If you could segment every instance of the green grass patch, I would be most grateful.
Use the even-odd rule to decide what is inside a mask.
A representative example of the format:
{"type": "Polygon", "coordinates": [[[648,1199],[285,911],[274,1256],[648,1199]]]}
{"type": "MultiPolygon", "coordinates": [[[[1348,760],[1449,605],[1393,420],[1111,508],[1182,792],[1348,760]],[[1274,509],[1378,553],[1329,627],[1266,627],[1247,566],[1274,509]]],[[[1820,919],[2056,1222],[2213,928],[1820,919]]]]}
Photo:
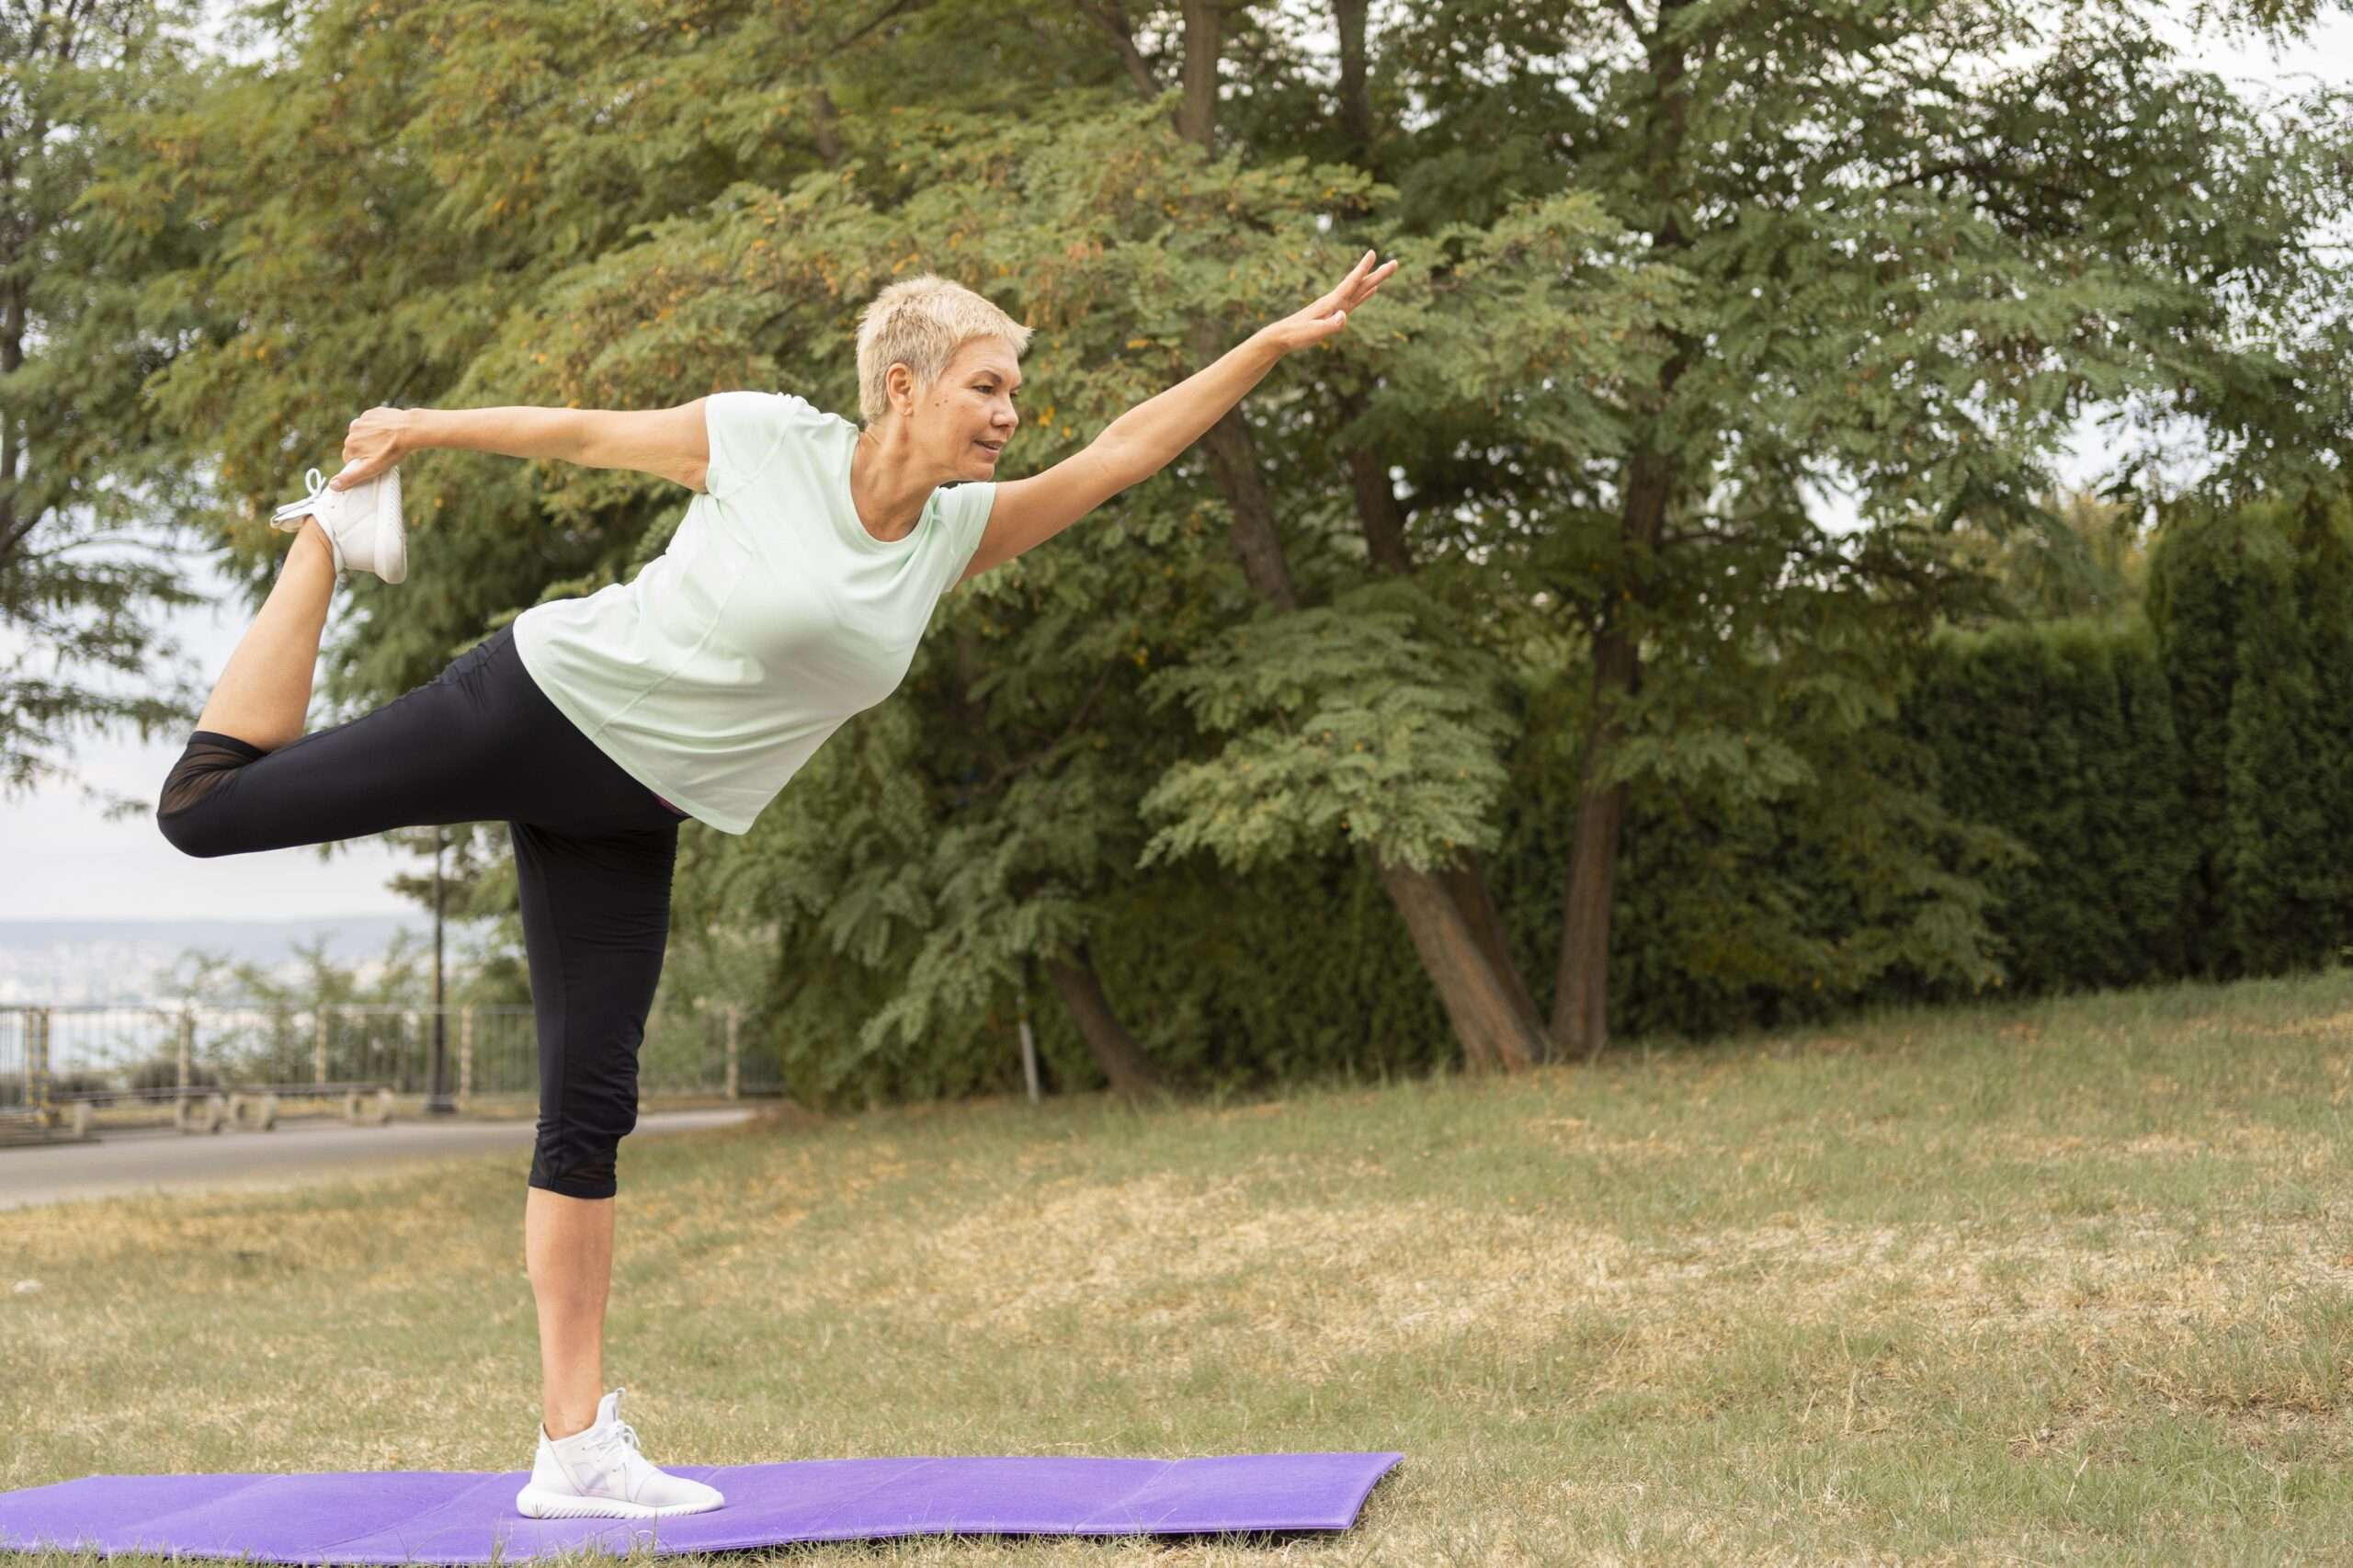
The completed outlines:
{"type": "MultiPolygon", "coordinates": [[[[744,1128],[625,1144],[607,1368],[656,1462],[727,1464],[919,1452],[1180,1456],[1285,1449],[1403,1449],[1349,1535],[1270,1542],[919,1540],[780,1551],[776,1557],[901,1563],[1310,1561],[1337,1563],[2272,1562],[2332,1560],[2352,1536],[2353,1243],[2346,1123],[2353,1085],[2353,973],[1872,1017],[1836,1028],[1651,1051],[1506,1078],[1309,1088],[1279,1100],[1137,1111],[1094,1097],[911,1108],[825,1120],[787,1110],[744,1128]]],[[[539,1403],[535,1319],[519,1249],[526,1151],[274,1193],[92,1202],[0,1215],[0,1489],[138,1471],[506,1470],[529,1465],[539,1403]]]]}

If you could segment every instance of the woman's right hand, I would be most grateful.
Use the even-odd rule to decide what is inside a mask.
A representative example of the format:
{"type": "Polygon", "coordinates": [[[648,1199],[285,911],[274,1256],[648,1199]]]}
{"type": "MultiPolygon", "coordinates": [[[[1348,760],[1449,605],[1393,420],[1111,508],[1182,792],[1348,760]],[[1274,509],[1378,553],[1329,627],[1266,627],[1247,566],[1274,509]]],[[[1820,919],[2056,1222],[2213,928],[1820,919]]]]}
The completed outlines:
{"type": "Polygon", "coordinates": [[[366,482],[395,465],[410,449],[409,436],[413,423],[413,411],[380,405],[368,411],[351,422],[343,449],[346,467],[327,482],[331,489],[343,490],[366,482]]]}

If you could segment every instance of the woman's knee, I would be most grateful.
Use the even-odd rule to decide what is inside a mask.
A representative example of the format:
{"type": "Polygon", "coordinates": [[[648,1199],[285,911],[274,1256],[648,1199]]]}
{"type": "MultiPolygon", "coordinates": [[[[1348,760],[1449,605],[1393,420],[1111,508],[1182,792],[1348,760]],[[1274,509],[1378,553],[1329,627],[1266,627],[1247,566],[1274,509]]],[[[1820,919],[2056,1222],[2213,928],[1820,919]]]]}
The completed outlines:
{"type": "Polygon", "coordinates": [[[166,811],[159,807],[156,819],[162,835],[176,849],[195,858],[213,858],[234,852],[234,846],[227,842],[217,827],[217,816],[199,809],[183,809],[177,812],[166,811]]]}
{"type": "Polygon", "coordinates": [[[614,1198],[617,1193],[617,1140],[590,1146],[575,1139],[552,1143],[543,1131],[534,1154],[527,1184],[574,1199],[599,1199],[614,1198]]]}
{"type": "Polygon", "coordinates": [[[617,1198],[617,1183],[612,1167],[608,1167],[601,1173],[551,1173],[541,1171],[535,1163],[526,1185],[564,1197],[585,1200],[606,1200],[617,1198]]]}
{"type": "Polygon", "coordinates": [[[195,855],[199,860],[231,853],[207,812],[190,812],[190,809],[173,813],[159,808],[155,817],[155,826],[162,830],[166,843],[183,855],[195,855]]]}
{"type": "Polygon", "coordinates": [[[539,1122],[529,1183],[572,1198],[602,1199],[616,1196],[617,1162],[619,1144],[634,1128],[636,1117],[633,1106],[586,1120],[542,1117],[539,1122]]]}
{"type": "Polygon", "coordinates": [[[238,770],[266,754],[260,748],[232,737],[197,732],[167,776],[159,797],[156,817],[160,832],[174,847],[195,858],[212,858],[239,851],[222,812],[205,808],[238,770]]]}

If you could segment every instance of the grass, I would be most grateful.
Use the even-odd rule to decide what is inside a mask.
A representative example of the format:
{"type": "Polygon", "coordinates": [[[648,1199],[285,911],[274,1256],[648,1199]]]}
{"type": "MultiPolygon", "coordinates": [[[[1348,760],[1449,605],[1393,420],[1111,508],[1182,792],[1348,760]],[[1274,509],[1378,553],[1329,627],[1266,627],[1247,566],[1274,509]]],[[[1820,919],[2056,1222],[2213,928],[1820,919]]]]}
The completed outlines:
{"type": "MultiPolygon", "coordinates": [[[[2353,971],[1903,1016],[1481,1081],[1456,1077],[1139,1114],[1095,1098],[911,1108],[823,1120],[786,1111],[744,1128],[625,1145],[608,1371],[656,1461],[736,1464],[818,1457],[1004,1453],[1175,1457],[1266,1450],[1401,1449],[1350,1533],[1246,1540],[944,1538],[779,1550],[790,1562],[1263,1564],[2278,1562],[2337,1560],[2353,1536],[2353,1243],[2346,1144],[2353,1074],[2353,971]]],[[[121,1471],[506,1470],[528,1466],[537,1413],[536,1330],[518,1245],[525,1151],[278,1194],[129,1199],[0,1213],[0,1490],[121,1471]]]]}

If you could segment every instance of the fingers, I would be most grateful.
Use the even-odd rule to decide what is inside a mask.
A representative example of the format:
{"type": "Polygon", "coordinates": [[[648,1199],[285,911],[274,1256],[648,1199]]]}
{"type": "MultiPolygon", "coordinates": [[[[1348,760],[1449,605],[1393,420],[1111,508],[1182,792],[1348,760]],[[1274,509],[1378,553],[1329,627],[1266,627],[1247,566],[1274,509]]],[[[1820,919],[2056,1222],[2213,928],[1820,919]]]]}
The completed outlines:
{"type": "Polygon", "coordinates": [[[1373,259],[1374,252],[1368,251],[1326,298],[1336,306],[1352,302],[1356,297],[1359,280],[1373,259]]]}
{"type": "Polygon", "coordinates": [[[1368,272],[1377,255],[1375,251],[1367,251],[1327,300],[1335,306],[1355,307],[1370,297],[1395,270],[1399,263],[1395,258],[1368,272]]]}
{"type": "Polygon", "coordinates": [[[1358,286],[1355,299],[1358,302],[1370,298],[1394,271],[1399,263],[1393,259],[1361,279],[1358,286]]]}
{"type": "Polygon", "coordinates": [[[1297,332],[1293,341],[1298,347],[1319,343],[1347,327],[1349,315],[1376,293],[1381,284],[1393,275],[1400,264],[1395,258],[1374,267],[1377,251],[1367,251],[1331,291],[1282,324],[1286,332],[1297,332]]]}

